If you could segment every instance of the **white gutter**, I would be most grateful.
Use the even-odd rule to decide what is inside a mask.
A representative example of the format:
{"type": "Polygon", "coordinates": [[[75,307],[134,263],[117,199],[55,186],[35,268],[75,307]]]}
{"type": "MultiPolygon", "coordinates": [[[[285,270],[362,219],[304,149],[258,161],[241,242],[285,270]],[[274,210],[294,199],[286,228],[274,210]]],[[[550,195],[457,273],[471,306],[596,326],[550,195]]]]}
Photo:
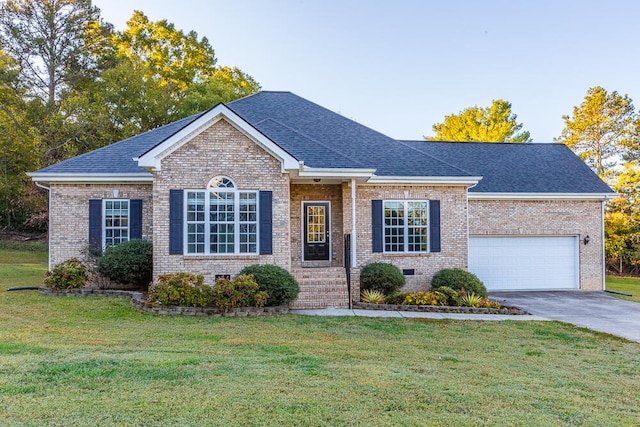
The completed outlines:
{"type": "Polygon", "coordinates": [[[32,172],[26,174],[36,183],[40,182],[49,183],[55,182],[60,183],[96,183],[115,182],[119,183],[132,182],[153,182],[153,176],[149,173],[144,172],[140,173],[100,173],[88,174],[66,173],[44,173],[32,172]]]}
{"type": "Polygon", "coordinates": [[[367,182],[367,184],[392,184],[399,185],[403,184],[412,185],[458,185],[475,186],[483,178],[480,176],[461,176],[463,177],[455,176],[430,177],[416,176],[372,176],[367,182]]]}
{"type": "Polygon", "coordinates": [[[615,198],[619,196],[618,193],[498,193],[470,192],[468,198],[471,200],[606,200],[615,198]]]}
{"type": "Polygon", "coordinates": [[[601,211],[602,231],[601,238],[602,244],[601,242],[602,248],[602,290],[605,291],[606,289],[606,267],[605,262],[606,264],[605,241],[605,226],[604,222],[605,200],[601,204],[601,211]]]}
{"type": "MultiPolygon", "coordinates": [[[[40,182],[35,182],[35,185],[40,188],[47,190],[48,194],[48,213],[52,212],[51,211],[51,191],[50,187],[45,186],[39,183],[40,182]]],[[[52,270],[51,259],[51,252],[48,247],[48,270],[52,270]]],[[[48,246],[50,241],[51,235],[51,225],[49,222],[47,229],[48,238],[47,240],[48,246]]]]}
{"type": "Polygon", "coordinates": [[[304,166],[300,161],[300,167],[298,172],[298,176],[303,177],[321,177],[344,178],[370,178],[375,173],[376,169],[366,169],[344,168],[315,168],[304,166]]]}

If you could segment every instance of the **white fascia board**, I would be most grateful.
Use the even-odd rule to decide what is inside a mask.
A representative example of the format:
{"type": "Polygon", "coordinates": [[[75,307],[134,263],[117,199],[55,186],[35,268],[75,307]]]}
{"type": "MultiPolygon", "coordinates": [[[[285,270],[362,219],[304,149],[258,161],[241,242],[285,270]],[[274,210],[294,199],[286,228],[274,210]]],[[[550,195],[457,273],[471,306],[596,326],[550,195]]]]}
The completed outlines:
{"type": "Polygon", "coordinates": [[[468,192],[468,199],[471,200],[603,200],[612,199],[618,197],[618,193],[496,193],[468,192]]]}
{"type": "Polygon", "coordinates": [[[372,176],[367,183],[370,184],[375,184],[422,185],[452,185],[475,186],[483,178],[480,176],[465,176],[461,177],[453,176],[445,176],[441,177],[437,176],[433,177],[411,176],[372,176]]]}
{"type": "Polygon", "coordinates": [[[194,137],[220,120],[224,119],[233,126],[264,149],[281,162],[283,172],[286,170],[297,169],[299,162],[292,156],[265,136],[223,104],[219,104],[199,118],[143,155],[133,160],[138,162],[139,166],[149,170],[159,171],[161,168],[161,160],[182,146],[194,137]]]}
{"type": "Polygon", "coordinates": [[[65,173],[41,173],[33,172],[27,174],[34,182],[41,183],[143,183],[147,182],[151,183],[154,177],[148,173],[105,173],[87,174],[65,173]]]}

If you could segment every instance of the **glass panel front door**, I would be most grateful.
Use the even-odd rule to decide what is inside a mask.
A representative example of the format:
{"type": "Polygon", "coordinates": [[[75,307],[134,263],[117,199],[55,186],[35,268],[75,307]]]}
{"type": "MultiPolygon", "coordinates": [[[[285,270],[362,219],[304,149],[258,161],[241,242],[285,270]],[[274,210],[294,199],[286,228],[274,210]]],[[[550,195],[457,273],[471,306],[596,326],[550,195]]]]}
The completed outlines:
{"type": "Polygon", "coordinates": [[[329,207],[329,203],[325,202],[311,202],[303,204],[304,220],[304,225],[303,230],[304,238],[303,253],[305,261],[330,260],[329,207]]]}

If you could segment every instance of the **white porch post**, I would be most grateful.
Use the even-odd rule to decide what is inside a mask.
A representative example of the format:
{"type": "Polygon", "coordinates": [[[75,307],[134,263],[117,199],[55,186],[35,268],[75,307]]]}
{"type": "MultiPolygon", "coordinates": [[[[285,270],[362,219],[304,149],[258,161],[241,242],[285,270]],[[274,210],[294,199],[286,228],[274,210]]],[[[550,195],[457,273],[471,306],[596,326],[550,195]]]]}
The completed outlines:
{"type": "Polygon", "coordinates": [[[357,267],[357,263],[356,254],[357,254],[356,247],[357,240],[356,239],[356,178],[351,178],[351,191],[352,213],[352,218],[351,241],[351,267],[357,267]]]}

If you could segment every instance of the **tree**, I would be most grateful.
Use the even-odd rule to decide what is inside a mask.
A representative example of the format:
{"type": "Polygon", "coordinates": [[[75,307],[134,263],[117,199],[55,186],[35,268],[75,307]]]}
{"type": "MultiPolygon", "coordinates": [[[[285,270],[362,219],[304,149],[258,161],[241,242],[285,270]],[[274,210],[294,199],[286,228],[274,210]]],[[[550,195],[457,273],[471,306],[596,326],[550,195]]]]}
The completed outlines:
{"type": "Polygon", "coordinates": [[[147,72],[147,77],[152,78],[167,86],[179,99],[192,84],[201,82],[214,73],[216,61],[214,51],[205,36],[200,41],[196,32],[192,31],[185,33],[176,29],[174,25],[164,20],[152,22],[140,11],[136,10],[127,23],[127,27],[123,32],[117,33],[114,39],[114,45],[118,55],[134,62],[140,62],[147,72]]]}
{"type": "Polygon", "coordinates": [[[631,148],[638,145],[637,118],[631,98],[626,95],[620,95],[615,91],[609,93],[601,86],[588,89],[585,99],[580,105],[573,108],[573,117],[563,116],[565,127],[560,136],[554,140],[564,144],[574,151],[591,167],[602,177],[623,157],[629,156],[631,148]]]}
{"type": "Polygon", "coordinates": [[[38,97],[50,108],[59,98],[62,91],[72,86],[80,79],[87,77],[97,66],[95,53],[104,43],[104,33],[99,22],[99,9],[93,6],[90,0],[7,0],[0,7],[0,33],[4,50],[17,61],[21,68],[21,77],[32,95],[38,97]]]}
{"type": "Polygon", "coordinates": [[[484,108],[474,106],[463,110],[458,114],[446,115],[443,123],[437,123],[431,126],[436,135],[424,138],[428,140],[438,140],[468,142],[474,141],[485,142],[531,142],[530,133],[526,131],[518,133],[524,125],[517,123],[517,115],[511,112],[511,103],[503,100],[493,100],[491,106],[484,108]]]}

